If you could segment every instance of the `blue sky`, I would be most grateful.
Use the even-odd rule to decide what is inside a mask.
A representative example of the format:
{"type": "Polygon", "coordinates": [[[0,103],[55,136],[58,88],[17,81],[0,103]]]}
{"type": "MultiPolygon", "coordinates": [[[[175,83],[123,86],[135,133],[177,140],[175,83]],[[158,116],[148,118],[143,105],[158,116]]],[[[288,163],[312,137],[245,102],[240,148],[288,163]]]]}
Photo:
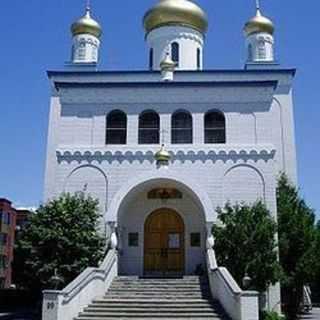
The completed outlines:
{"type": "MultiPolygon", "coordinates": [[[[42,197],[49,101],[49,83],[46,77],[46,69],[61,69],[70,56],[71,39],[69,29],[72,22],[83,13],[84,0],[11,0],[2,2],[2,15],[0,66],[0,105],[1,111],[0,142],[1,151],[0,164],[0,197],[7,197],[19,206],[34,206],[41,202],[42,197]]],[[[298,70],[294,86],[296,133],[299,170],[299,183],[302,194],[310,205],[320,213],[319,176],[320,178],[319,149],[320,127],[319,123],[320,109],[320,61],[319,20],[320,2],[315,0],[301,1],[275,0],[262,0],[263,12],[274,20],[276,27],[276,56],[283,67],[296,67],[298,70]]],[[[94,15],[103,24],[104,31],[101,55],[101,69],[147,69],[147,55],[141,18],[145,12],[157,0],[126,0],[120,1],[92,0],[94,15]]],[[[208,12],[210,23],[205,52],[205,69],[242,68],[245,58],[245,50],[242,29],[244,23],[254,12],[254,0],[199,0],[198,3],[208,12]]]]}

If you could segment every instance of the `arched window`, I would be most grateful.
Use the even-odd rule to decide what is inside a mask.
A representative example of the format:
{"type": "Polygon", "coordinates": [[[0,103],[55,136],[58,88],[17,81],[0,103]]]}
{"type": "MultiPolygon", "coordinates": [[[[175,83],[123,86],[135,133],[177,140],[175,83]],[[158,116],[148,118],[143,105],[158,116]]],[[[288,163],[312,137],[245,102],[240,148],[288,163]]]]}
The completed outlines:
{"type": "Polygon", "coordinates": [[[160,119],[158,114],[154,111],[145,111],[140,115],[139,120],[139,144],[159,144],[160,140],[160,119]]]}
{"type": "Polygon", "coordinates": [[[197,69],[200,69],[201,67],[201,52],[200,48],[197,48],[197,69]]]}
{"type": "Polygon", "coordinates": [[[152,70],[153,68],[153,66],[154,52],[152,47],[149,52],[149,69],[152,70]]]}
{"type": "Polygon", "coordinates": [[[193,132],[192,117],[190,113],[186,111],[178,111],[173,114],[171,124],[171,134],[172,144],[188,144],[192,143],[193,137],[193,132]]]}
{"type": "Polygon", "coordinates": [[[223,113],[218,111],[211,111],[207,113],[206,113],[204,122],[205,130],[205,143],[209,144],[220,143],[226,143],[226,137],[225,118],[223,113]]]}
{"type": "Polygon", "coordinates": [[[176,63],[178,67],[179,63],[179,44],[177,42],[173,42],[171,45],[171,57],[172,61],[176,63]]]}
{"type": "Polygon", "coordinates": [[[125,113],[119,110],[115,110],[115,111],[110,112],[107,117],[106,141],[106,144],[126,144],[127,136],[127,117],[125,113]]]}

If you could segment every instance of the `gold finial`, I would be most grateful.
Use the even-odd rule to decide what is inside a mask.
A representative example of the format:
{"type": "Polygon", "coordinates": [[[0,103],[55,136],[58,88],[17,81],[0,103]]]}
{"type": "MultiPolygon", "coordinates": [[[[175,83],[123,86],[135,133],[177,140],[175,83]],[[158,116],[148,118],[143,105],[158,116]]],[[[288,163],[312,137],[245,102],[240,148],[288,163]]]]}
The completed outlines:
{"type": "Polygon", "coordinates": [[[161,147],[161,148],[155,155],[155,160],[159,163],[168,163],[171,157],[170,153],[165,149],[165,145],[163,143],[161,147]]]}
{"type": "Polygon", "coordinates": [[[260,0],[256,0],[256,17],[261,17],[262,16],[261,11],[260,0]]]}
{"type": "Polygon", "coordinates": [[[170,154],[165,148],[165,133],[167,132],[164,128],[161,132],[162,138],[161,136],[162,143],[161,148],[154,156],[155,160],[157,161],[157,165],[163,165],[167,166],[169,163],[170,158],[171,160],[171,156],[170,154]]]}
{"type": "Polygon", "coordinates": [[[91,4],[90,0],[86,0],[86,11],[89,12],[91,11],[91,4]]]}
{"type": "Polygon", "coordinates": [[[176,64],[172,59],[171,60],[169,49],[167,49],[164,59],[162,60],[160,64],[160,68],[163,70],[167,70],[174,71],[176,64]]]}
{"type": "Polygon", "coordinates": [[[259,11],[260,11],[260,0],[256,0],[256,10],[259,11]]]}

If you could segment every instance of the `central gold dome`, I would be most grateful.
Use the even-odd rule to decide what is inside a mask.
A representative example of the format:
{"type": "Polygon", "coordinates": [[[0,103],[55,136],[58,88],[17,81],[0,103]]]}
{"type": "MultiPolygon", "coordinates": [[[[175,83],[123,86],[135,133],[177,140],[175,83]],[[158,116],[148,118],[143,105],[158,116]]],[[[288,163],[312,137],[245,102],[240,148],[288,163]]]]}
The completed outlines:
{"type": "Polygon", "coordinates": [[[161,1],[157,4],[146,13],[143,20],[145,29],[147,33],[158,27],[174,25],[183,26],[187,26],[197,30],[204,34],[207,30],[208,26],[208,19],[206,13],[197,5],[193,2],[188,0],[159,0],[161,1]]]}

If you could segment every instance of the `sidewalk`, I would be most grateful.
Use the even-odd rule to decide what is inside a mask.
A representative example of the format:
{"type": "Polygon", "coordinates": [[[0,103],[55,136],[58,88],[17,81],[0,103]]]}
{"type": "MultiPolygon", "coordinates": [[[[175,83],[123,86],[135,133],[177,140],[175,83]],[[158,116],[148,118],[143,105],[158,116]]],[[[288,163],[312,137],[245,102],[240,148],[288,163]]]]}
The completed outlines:
{"type": "Polygon", "coordinates": [[[4,313],[0,313],[0,320],[31,320],[35,319],[34,316],[32,316],[30,312],[20,312],[8,313],[10,312],[4,313]]]}
{"type": "Polygon", "coordinates": [[[320,320],[320,308],[314,308],[311,312],[304,315],[302,315],[300,319],[303,320],[320,320]]]}

